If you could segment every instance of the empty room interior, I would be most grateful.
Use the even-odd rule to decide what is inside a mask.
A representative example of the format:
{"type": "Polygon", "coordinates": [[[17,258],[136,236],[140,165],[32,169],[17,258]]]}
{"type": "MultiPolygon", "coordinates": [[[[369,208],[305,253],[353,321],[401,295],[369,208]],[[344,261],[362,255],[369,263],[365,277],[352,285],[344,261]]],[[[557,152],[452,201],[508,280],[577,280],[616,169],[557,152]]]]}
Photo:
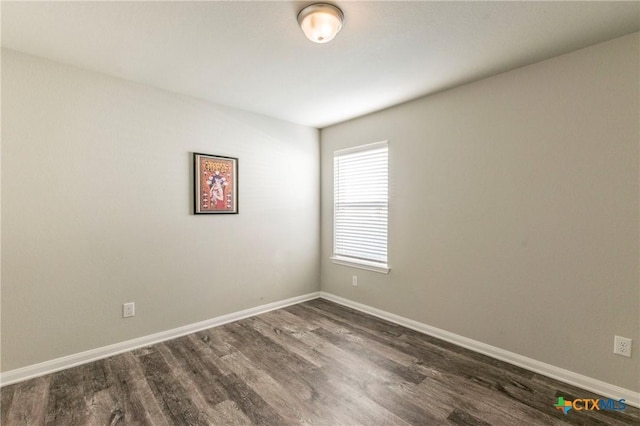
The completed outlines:
{"type": "Polygon", "coordinates": [[[586,425],[640,425],[640,1],[511,2],[339,1],[326,3],[301,1],[45,2],[1,1],[1,239],[0,372],[2,425],[586,425]]]}

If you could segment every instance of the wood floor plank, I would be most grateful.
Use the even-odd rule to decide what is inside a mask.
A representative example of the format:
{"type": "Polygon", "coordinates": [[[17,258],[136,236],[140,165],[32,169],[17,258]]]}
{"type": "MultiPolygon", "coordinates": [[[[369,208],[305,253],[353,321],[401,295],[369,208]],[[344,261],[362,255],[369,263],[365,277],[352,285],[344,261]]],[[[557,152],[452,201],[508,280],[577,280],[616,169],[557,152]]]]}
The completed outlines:
{"type": "Polygon", "coordinates": [[[168,426],[169,423],[144,376],[144,373],[137,357],[130,352],[105,359],[113,385],[110,390],[122,408],[125,424],[140,425],[149,425],[168,426]]]}
{"type": "Polygon", "coordinates": [[[321,299],[315,299],[303,304],[293,305],[285,309],[309,308],[325,314],[334,313],[344,321],[351,322],[355,325],[359,325],[368,329],[379,330],[390,336],[396,337],[406,333],[406,328],[390,322],[343,306],[332,302],[321,299]]]}
{"type": "MultiPolygon", "coordinates": [[[[353,325],[339,318],[328,315],[324,317],[331,319],[344,328],[372,340],[388,346],[418,360],[418,365],[426,365],[432,368],[440,369],[453,372],[478,383],[484,383],[489,387],[495,387],[504,382],[506,377],[511,377],[515,380],[519,377],[531,377],[532,373],[528,372],[522,376],[515,373],[520,370],[517,366],[515,370],[510,367],[503,367],[499,364],[481,362],[475,357],[468,357],[466,352],[458,353],[438,345],[432,345],[425,339],[420,339],[408,331],[392,338],[385,332],[381,333],[377,330],[366,329],[362,324],[353,325]]],[[[304,309],[316,309],[308,306],[297,306],[296,311],[305,315],[304,309]]],[[[378,325],[381,320],[377,320],[372,322],[378,325]]],[[[322,317],[324,314],[318,313],[322,317]]]]}
{"type": "Polygon", "coordinates": [[[384,342],[390,342],[403,343],[408,347],[418,342],[456,354],[467,359],[471,359],[482,362],[484,364],[494,366],[502,370],[510,372],[523,377],[532,377],[533,373],[525,369],[490,357],[425,334],[389,322],[323,299],[316,299],[304,304],[294,305],[293,309],[314,309],[319,315],[331,318],[341,324],[345,324],[351,327],[360,329],[367,334],[371,333],[384,342]]]}
{"type": "Polygon", "coordinates": [[[98,361],[77,367],[81,375],[84,386],[84,395],[87,407],[87,424],[92,425],[115,425],[124,424],[124,415],[123,402],[117,398],[117,394],[113,390],[114,384],[112,374],[110,376],[108,360],[98,360],[98,361]]]}
{"type": "Polygon", "coordinates": [[[281,416],[285,424],[289,424],[310,425],[314,424],[313,419],[319,418],[319,413],[313,410],[312,404],[304,404],[300,402],[296,395],[292,394],[265,372],[255,367],[252,362],[239,352],[225,356],[222,359],[234,373],[237,377],[241,377],[247,384],[254,391],[281,416]]]}
{"type": "Polygon", "coordinates": [[[233,373],[225,376],[226,388],[230,398],[253,424],[260,425],[269,425],[286,424],[284,418],[249,386],[239,377],[233,373]]]}
{"type": "Polygon", "coordinates": [[[78,368],[85,391],[89,393],[95,393],[107,389],[109,386],[107,360],[97,360],[97,361],[79,366],[78,368]]]}
{"type": "MultiPolygon", "coordinates": [[[[338,367],[333,359],[322,354],[319,345],[312,344],[308,346],[298,339],[303,336],[317,337],[308,331],[302,332],[277,332],[268,329],[266,321],[272,318],[256,318],[252,325],[256,329],[288,349],[294,347],[304,346],[307,350],[300,349],[307,356],[312,356],[316,359],[316,364],[320,364],[323,371],[327,373],[329,377],[329,381],[333,380],[336,383],[343,383],[342,376],[334,370],[338,367]]],[[[363,397],[360,403],[369,409],[372,413],[376,413],[376,424],[388,424],[399,425],[405,423],[401,419],[374,402],[358,389],[349,389],[348,394],[361,393],[363,397]]],[[[333,409],[327,410],[322,406],[318,407],[325,410],[321,413],[315,412],[320,417],[314,417],[314,423],[327,424],[340,424],[339,409],[333,409]]],[[[349,371],[353,374],[357,374],[361,377],[371,379],[377,375],[371,374],[373,370],[366,368],[357,357],[352,357],[349,371]]],[[[385,379],[380,379],[381,383],[393,376],[389,373],[384,375],[385,379]]],[[[309,404],[312,408],[316,408],[316,404],[309,404]]]]}
{"type": "Polygon", "coordinates": [[[218,424],[224,420],[219,409],[218,404],[228,399],[228,394],[216,376],[209,373],[206,367],[194,353],[194,349],[186,346],[190,344],[188,337],[184,337],[157,345],[159,352],[170,367],[176,378],[182,383],[190,383],[194,385],[186,387],[190,400],[206,420],[208,424],[218,424]],[[170,344],[173,349],[168,349],[170,344]]]}
{"type": "MultiPolygon", "coordinates": [[[[252,324],[253,328],[262,334],[279,343],[282,341],[281,337],[289,336],[293,334],[300,333],[299,331],[293,331],[289,328],[278,318],[264,316],[266,317],[256,318],[252,324]]],[[[286,348],[297,355],[303,358],[313,365],[320,368],[324,366],[317,353],[313,348],[306,345],[297,339],[292,338],[286,340],[286,348]]]]}
{"type": "Polygon", "coordinates": [[[171,426],[176,425],[310,425],[317,426],[394,425],[551,425],[640,425],[640,410],[629,406],[623,411],[571,411],[566,415],[553,406],[558,399],[601,398],[592,393],[474,352],[326,300],[313,300],[256,316],[2,388],[0,422],[9,426],[35,424],[70,426],[135,425],[171,426]]]}
{"type": "MultiPolygon", "coordinates": [[[[12,402],[7,408],[6,416],[3,415],[3,419],[2,424],[27,425],[44,424],[45,420],[47,406],[42,401],[47,401],[49,390],[49,377],[43,377],[12,385],[12,402]]],[[[2,400],[4,412],[5,398],[2,400]]]]}
{"type": "Polygon", "coordinates": [[[462,410],[458,409],[454,409],[451,413],[447,418],[451,423],[456,425],[473,426],[491,426],[491,424],[475,417],[468,413],[462,410]]]}
{"type": "Polygon", "coordinates": [[[260,368],[270,373],[278,381],[289,388],[302,399],[311,399],[315,392],[314,385],[321,386],[325,384],[326,380],[319,369],[301,357],[285,349],[270,339],[249,327],[244,322],[230,324],[224,330],[228,335],[228,339],[234,341],[233,345],[239,349],[242,354],[253,362],[260,368]]]}
{"type": "Polygon", "coordinates": [[[139,357],[141,363],[147,380],[155,396],[168,419],[173,424],[184,424],[201,426],[209,424],[207,420],[199,411],[191,400],[190,395],[183,384],[174,376],[169,366],[159,352],[155,352],[145,354],[139,357]]]}
{"type": "Polygon", "coordinates": [[[312,331],[322,325],[316,322],[316,318],[302,318],[287,311],[282,309],[280,310],[272,311],[257,317],[265,321],[292,333],[312,331]]]}
{"type": "Polygon", "coordinates": [[[210,329],[206,330],[196,333],[196,338],[197,337],[201,340],[203,344],[207,345],[214,354],[219,357],[226,356],[238,350],[233,348],[228,342],[224,340],[224,335],[220,333],[225,327],[217,327],[210,329]]]}
{"type": "Polygon", "coordinates": [[[218,416],[212,420],[212,425],[237,426],[245,426],[250,425],[253,423],[234,402],[230,400],[226,400],[216,405],[215,410],[218,416]]]}
{"type": "Polygon", "coordinates": [[[294,387],[303,385],[306,392],[297,394],[304,400],[309,401],[325,408],[339,410],[346,424],[359,425],[375,424],[379,419],[389,417],[379,412],[377,418],[374,414],[377,406],[364,396],[356,393],[351,393],[347,385],[341,382],[329,379],[323,370],[319,369],[252,329],[248,324],[253,319],[248,319],[230,325],[229,329],[236,340],[234,346],[241,347],[241,352],[254,362],[260,365],[282,384],[294,387]]]}
{"type": "MultiPolygon", "coordinates": [[[[353,392],[361,392],[370,400],[380,407],[394,407],[399,412],[387,411],[391,414],[398,417],[395,422],[402,418],[411,423],[427,421],[436,422],[438,419],[418,407],[403,400],[401,395],[389,393],[392,383],[403,383],[404,378],[394,374],[395,365],[389,362],[386,366],[392,368],[386,369],[374,363],[380,359],[368,359],[362,356],[363,351],[355,350],[351,348],[342,347],[340,340],[327,339],[326,330],[314,327],[312,332],[302,333],[292,333],[292,336],[305,342],[316,351],[318,357],[326,356],[330,360],[323,363],[332,367],[326,370],[327,374],[349,385],[353,392]]],[[[410,381],[416,381],[411,377],[410,381]]]]}
{"type": "MultiPolygon", "coordinates": [[[[284,310],[278,310],[257,318],[270,321],[271,323],[274,316],[279,320],[278,326],[285,330],[306,331],[312,331],[321,328],[325,330],[330,331],[343,338],[358,344],[362,344],[366,346],[368,352],[374,352],[387,359],[406,367],[415,367],[418,359],[385,343],[380,343],[378,340],[370,338],[367,334],[362,332],[362,328],[347,328],[340,324],[330,320],[328,318],[313,314],[302,317],[298,316],[304,311],[299,311],[298,315],[292,314],[284,310]],[[301,324],[296,327],[291,327],[290,324],[301,324]],[[267,316],[272,313],[273,316],[267,316]]],[[[397,335],[392,337],[397,340],[397,335]]]]}
{"type": "Polygon", "coordinates": [[[466,381],[457,376],[444,373],[438,376],[426,379],[412,391],[407,393],[407,397],[419,400],[429,399],[438,401],[445,406],[458,408],[470,415],[493,424],[519,424],[542,425],[554,425],[559,423],[553,417],[553,410],[541,411],[535,410],[495,391],[487,392],[485,386],[466,381]]]}
{"type": "MultiPolygon", "coordinates": [[[[387,377],[384,381],[388,384],[393,382],[394,391],[397,391],[396,395],[402,398],[406,398],[411,395],[406,389],[411,387],[406,385],[408,384],[399,382],[395,383],[387,377]]],[[[343,361],[348,365],[355,365],[356,360],[362,360],[362,357],[358,355],[356,359],[356,352],[352,352],[353,359],[345,358],[344,354],[339,355],[339,353],[342,349],[332,351],[330,355],[335,357],[335,361],[339,362],[343,361]]],[[[414,401],[415,405],[419,406],[421,401],[426,401],[433,400],[433,395],[426,395],[422,394],[420,399],[414,401]]],[[[450,401],[447,401],[450,403],[437,405],[429,407],[432,414],[438,411],[439,407],[451,407],[450,401]]],[[[521,423],[521,421],[515,421],[518,419],[504,414],[500,417],[504,420],[512,419],[513,420],[512,424],[521,423]]],[[[316,343],[319,351],[323,351],[326,346],[322,346],[324,341],[325,340],[319,339],[316,343]]],[[[356,377],[366,376],[366,372],[359,372],[356,377]]],[[[450,414],[447,411],[438,413],[441,416],[450,414]]],[[[302,335],[297,335],[297,337],[307,339],[310,337],[302,335]]],[[[409,417],[405,417],[408,421],[412,421],[416,418],[409,417]]],[[[405,411],[404,416],[411,415],[405,411]]],[[[442,419],[432,420],[435,421],[442,421],[442,419]]],[[[367,384],[368,389],[372,387],[367,384]]],[[[340,345],[340,342],[335,342],[339,345],[340,345]]],[[[314,332],[315,335],[320,333],[314,332]]],[[[391,393],[387,393],[387,395],[391,395],[391,393]]]]}
{"type": "Polygon", "coordinates": [[[119,407],[120,405],[112,393],[105,389],[94,393],[87,397],[87,425],[123,425],[125,420],[124,417],[124,411],[119,407]]]}
{"type": "Polygon", "coordinates": [[[84,397],[84,386],[82,379],[81,370],[77,368],[74,368],[51,374],[50,379],[48,404],[46,410],[45,425],[84,425],[87,421],[87,409],[84,397]]]}
{"type": "Polygon", "coordinates": [[[8,414],[13,402],[14,391],[19,384],[15,384],[13,385],[8,385],[2,388],[2,390],[0,393],[0,425],[7,424],[8,414]]]}
{"type": "MultiPolygon", "coordinates": [[[[391,360],[398,364],[407,367],[413,367],[418,360],[405,352],[393,347],[386,343],[382,343],[377,339],[370,338],[369,334],[362,329],[353,327],[349,328],[323,317],[317,317],[314,322],[321,328],[333,333],[340,337],[359,345],[366,346],[367,351],[372,351],[376,353],[380,356],[391,360]]],[[[397,336],[392,338],[397,340],[397,336]]]]}
{"type": "Polygon", "coordinates": [[[442,421],[448,414],[450,410],[440,412],[426,411],[419,406],[407,400],[401,392],[395,392],[405,386],[410,387],[415,385],[406,381],[392,372],[376,365],[372,362],[321,337],[317,329],[312,332],[296,335],[295,337],[302,340],[315,347],[321,356],[325,356],[332,361],[327,363],[330,367],[326,369],[326,373],[336,381],[346,384],[352,392],[358,392],[399,419],[410,424],[421,424],[425,422],[435,424],[442,421]]]}
{"type": "Polygon", "coordinates": [[[285,344],[287,338],[299,340],[310,347],[316,352],[316,356],[325,365],[325,370],[337,372],[348,375],[352,375],[361,380],[355,385],[362,390],[365,390],[369,381],[375,381],[388,384],[394,382],[403,383],[402,379],[387,370],[379,368],[366,360],[361,359],[358,355],[337,346],[323,339],[314,332],[308,332],[306,333],[298,333],[288,336],[279,336],[280,339],[285,339],[285,344]]]}
{"type": "MultiPolygon", "coordinates": [[[[243,412],[244,416],[254,424],[264,425],[275,424],[284,424],[284,420],[275,409],[271,406],[243,380],[242,380],[230,369],[225,368],[226,374],[219,367],[222,363],[216,361],[211,352],[206,351],[211,348],[206,340],[198,339],[189,339],[183,343],[187,350],[198,356],[191,359],[192,366],[204,376],[210,378],[215,384],[217,391],[223,392],[226,398],[234,403],[236,407],[243,412]],[[196,359],[201,362],[196,364],[196,359]]],[[[237,349],[233,347],[224,358],[238,354],[237,349]]],[[[225,334],[217,334],[216,336],[222,343],[225,334]]],[[[232,348],[227,342],[226,348],[232,348]]]]}
{"type": "Polygon", "coordinates": [[[177,364],[181,367],[188,376],[188,380],[193,382],[204,398],[209,405],[215,405],[228,399],[228,395],[221,380],[223,375],[217,368],[215,369],[206,362],[206,357],[195,345],[189,337],[184,337],[166,342],[163,344],[174,356],[177,364]]]}
{"type": "Polygon", "coordinates": [[[365,345],[358,343],[343,336],[332,333],[324,329],[320,328],[312,331],[322,338],[346,350],[359,355],[361,357],[385,370],[392,372],[404,380],[418,385],[426,376],[409,367],[399,364],[392,360],[378,353],[365,345]]]}

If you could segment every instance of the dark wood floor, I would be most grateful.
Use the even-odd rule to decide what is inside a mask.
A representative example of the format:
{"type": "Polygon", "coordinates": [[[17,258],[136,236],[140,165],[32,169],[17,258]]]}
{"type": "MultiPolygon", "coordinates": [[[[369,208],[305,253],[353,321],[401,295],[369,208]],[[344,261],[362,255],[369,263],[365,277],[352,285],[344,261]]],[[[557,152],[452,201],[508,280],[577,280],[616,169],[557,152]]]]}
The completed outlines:
{"type": "Polygon", "coordinates": [[[623,411],[570,411],[566,416],[553,406],[561,395],[567,400],[598,397],[590,393],[335,304],[318,299],[56,373],[5,387],[1,391],[1,425],[249,425],[253,424],[270,425],[312,424],[317,425],[549,425],[560,424],[619,425],[640,424],[640,410],[630,407],[623,411]]]}

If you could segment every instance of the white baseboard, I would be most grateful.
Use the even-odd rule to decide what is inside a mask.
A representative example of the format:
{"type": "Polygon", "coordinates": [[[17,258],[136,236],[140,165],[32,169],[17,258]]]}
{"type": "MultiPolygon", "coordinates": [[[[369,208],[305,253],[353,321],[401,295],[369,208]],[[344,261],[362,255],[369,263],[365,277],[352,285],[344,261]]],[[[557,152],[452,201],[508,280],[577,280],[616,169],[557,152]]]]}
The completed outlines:
{"type": "Polygon", "coordinates": [[[380,318],[414,330],[494,358],[526,369],[565,383],[579,387],[605,397],[616,399],[625,399],[627,405],[640,408],[640,392],[633,391],[542,362],[474,340],[385,311],[325,292],[320,292],[320,297],[325,299],[380,318]]]}
{"type": "Polygon", "coordinates": [[[314,292],[305,295],[294,297],[221,316],[154,334],[102,347],[36,364],[5,372],[0,374],[0,386],[3,386],[26,380],[112,356],[135,349],[151,345],[206,329],[221,325],[295,304],[318,298],[321,292],[314,292]]]}
{"type": "Polygon", "coordinates": [[[620,387],[545,363],[440,329],[385,311],[325,292],[315,292],[255,307],[166,331],[71,355],[9,371],[0,374],[0,387],[87,363],[203,330],[310,300],[320,297],[351,308],[466,348],[546,376],[593,392],[606,397],[617,399],[625,399],[628,405],[640,408],[640,393],[620,387]]]}

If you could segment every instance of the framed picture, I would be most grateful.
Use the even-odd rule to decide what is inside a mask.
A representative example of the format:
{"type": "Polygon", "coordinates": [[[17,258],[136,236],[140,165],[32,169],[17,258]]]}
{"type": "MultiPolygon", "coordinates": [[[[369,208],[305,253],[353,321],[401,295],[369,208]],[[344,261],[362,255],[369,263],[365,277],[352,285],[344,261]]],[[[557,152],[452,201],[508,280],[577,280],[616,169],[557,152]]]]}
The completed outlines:
{"type": "Polygon", "coordinates": [[[238,214],[238,159],[230,157],[221,156],[198,153],[194,153],[194,199],[195,203],[194,210],[194,214],[238,214]]]}

